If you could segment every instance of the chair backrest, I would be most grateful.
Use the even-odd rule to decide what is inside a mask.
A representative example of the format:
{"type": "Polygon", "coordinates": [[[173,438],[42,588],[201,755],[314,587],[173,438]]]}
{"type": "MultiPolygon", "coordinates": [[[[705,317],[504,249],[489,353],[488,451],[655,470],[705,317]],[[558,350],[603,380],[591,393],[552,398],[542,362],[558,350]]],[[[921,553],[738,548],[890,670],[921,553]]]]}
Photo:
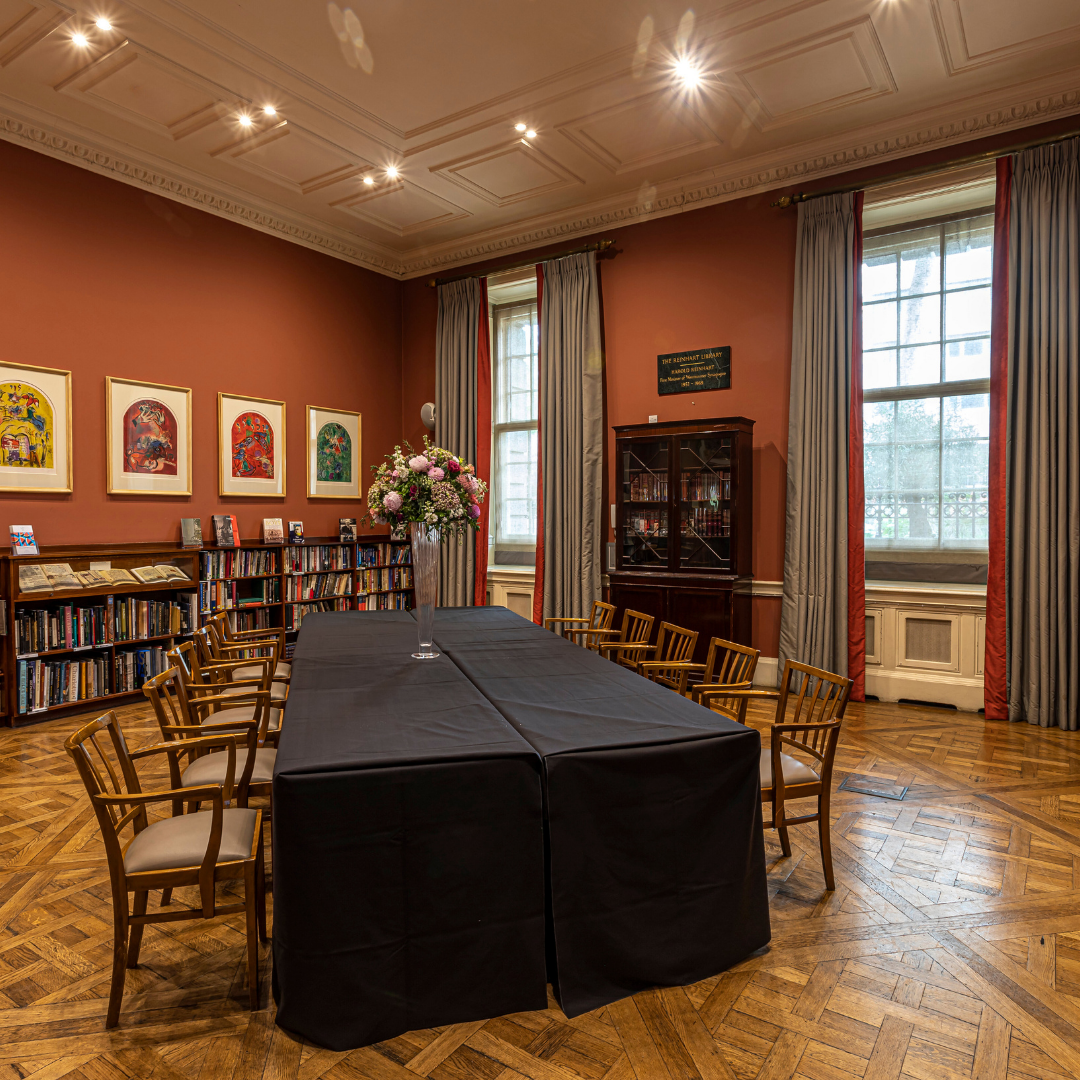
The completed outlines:
{"type": "Polygon", "coordinates": [[[216,683],[222,680],[210,678],[211,673],[204,670],[204,662],[201,655],[202,651],[194,640],[179,643],[167,652],[167,658],[171,664],[177,668],[184,684],[205,685],[216,683]]]}
{"type": "Polygon", "coordinates": [[[137,833],[148,825],[145,807],[141,804],[123,804],[116,806],[101,802],[96,796],[122,796],[126,794],[141,794],[140,783],[123,734],[114,712],[111,711],[83,725],[65,741],[65,748],[72,759],[88,793],[104,842],[111,874],[114,879],[123,875],[123,859],[120,834],[130,823],[137,833]]]}
{"type": "Polygon", "coordinates": [[[594,629],[606,630],[611,628],[616,610],[615,606],[601,601],[593,601],[589,622],[589,629],[594,629]]]}
{"type": "Polygon", "coordinates": [[[689,661],[696,646],[698,633],[665,621],[660,624],[658,633],[655,657],[656,661],[663,661],[674,663],[689,661]]]}
{"type": "Polygon", "coordinates": [[[625,609],[622,622],[620,642],[630,644],[647,643],[651,635],[655,617],[633,609],[625,609]]]}
{"type": "Polygon", "coordinates": [[[760,653],[759,650],[714,636],[710,641],[703,677],[703,685],[752,683],[760,653]]]}
{"type": "Polygon", "coordinates": [[[178,668],[174,666],[146,681],[142,687],[144,696],[151,702],[164,742],[172,742],[184,737],[185,732],[174,730],[178,728],[190,728],[192,734],[197,734],[199,730],[198,724],[192,721],[186,693],[185,685],[178,668]]]}
{"type": "Polygon", "coordinates": [[[837,736],[829,733],[838,731],[838,726],[844,715],[853,683],[849,678],[788,659],[785,664],[774,724],[787,726],[800,725],[805,729],[797,733],[794,741],[801,743],[818,755],[834,748],[837,736]]]}

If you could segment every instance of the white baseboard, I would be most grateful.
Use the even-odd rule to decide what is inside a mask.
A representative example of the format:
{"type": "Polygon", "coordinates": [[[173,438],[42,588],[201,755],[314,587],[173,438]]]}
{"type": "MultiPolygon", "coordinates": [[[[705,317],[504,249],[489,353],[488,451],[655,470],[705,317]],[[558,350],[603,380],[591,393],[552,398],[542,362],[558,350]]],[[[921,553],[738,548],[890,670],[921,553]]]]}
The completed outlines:
{"type": "Polygon", "coordinates": [[[772,657],[760,656],[758,660],[753,681],[755,686],[765,687],[771,689],[775,689],[777,685],[778,673],[778,658],[772,657]]]}

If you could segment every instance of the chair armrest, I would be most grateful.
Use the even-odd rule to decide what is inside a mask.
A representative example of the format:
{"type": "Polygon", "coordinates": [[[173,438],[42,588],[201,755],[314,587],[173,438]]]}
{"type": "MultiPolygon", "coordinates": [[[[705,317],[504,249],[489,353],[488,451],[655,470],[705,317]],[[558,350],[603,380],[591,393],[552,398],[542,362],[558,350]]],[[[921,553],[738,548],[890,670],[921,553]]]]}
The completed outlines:
{"type": "Polygon", "coordinates": [[[197,801],[222,797],[222,786],[213,784],[199,787],[172,789],[149,792],[131,793],[115,795],[94,794],[92,797],[99,802],[108,805],[124,805],[145,806],[158,802],[197,801]]]}
{"type": "Polygon", "coordinates": [[[705,665],[689,662],[654,660],[644,660],[637,663],[637,667],[660,668],[667,668],[677,670],[702,670],[705,665]]]}
{"type": "MultiPolygon", "coordinates": [[[[743,697],[747,691],[752,691],[752,683],[747,681],[728,684],[715,683],[707,684],[700,684],[692,688],[692,696],[694,700],[704,697],[719,697],[732,696],[743,697]]],[[[770,691],[763,691],[764,696],[773,695],[778,696],[778,692],[770,691]]]]}
{"type": "Polygon", "coordinates": [[[562,624],[567,623],[583,623],[588,624],[589,619],[584,617],[549,617],[544,620],[545,628],[549,628],[550,624],[558,623],[562,624]]]}
{"type": "Polygon", "coordinates": [[[571,628],[564,629],[564,633],[573,636],[580,635],[598,637],[602,636],[619,635],[619,631],[592,628],[571,628]]]}
{"type": "MultiPolygon", "coordinates": [[[[129,756],[133,761],[156,753],[190,749],[209,748],[220,746],[235,745],[235,741],[231,736],[223,735],[207,735],[190,738],[186,738],[181,742],[175,741],[171,742],[159,743],[130,752],[129,756]]],[[[173,726],[167,726],[165,730],[177,732],[191,731],[191,727],[173,726]]],[[[233,726],[240,727],[242,722],[236,722],[233,726]]],[[[255,722],[248,722],[245,726],[251,725],[255,722]]]]}
{"type": "Polygon", "coordinates": [[[643,642],[633,643],[628,643],[612,642],[610,643],[605,643],[600,647],[606,650],[633,651],[638,651],[655,650],[655,645],[643,642]]]}
{"type": "Polygon", "coordinates": [[[239,667],[257,663],[261,663],[267,667],[269,663],[269,658],[261,657],[254,658],[228,661],[222,661],[216,660],[212,663],[199,665],[203,671],[212,671],[217,670],[228,671],[239,667]]]}
{"type": "Polygon", "coordinates": [[[275,653],[279,644],[275,641],[255,641],[246,643],[238,642],[224,643],[217,646],[219,652],[229,652],[233,653],[242,651],[265,650],[271,650],[275,653]]]}
{"type": "Polygon", "coordinates": [[[283,630],[272,628],[264,628],[230,632],[230,638],[235,639],[245,637],[249,637],[254,639],[260,636],[265,637],[271,637],[275,640],[280,640],[283,636],[283,630]]]}

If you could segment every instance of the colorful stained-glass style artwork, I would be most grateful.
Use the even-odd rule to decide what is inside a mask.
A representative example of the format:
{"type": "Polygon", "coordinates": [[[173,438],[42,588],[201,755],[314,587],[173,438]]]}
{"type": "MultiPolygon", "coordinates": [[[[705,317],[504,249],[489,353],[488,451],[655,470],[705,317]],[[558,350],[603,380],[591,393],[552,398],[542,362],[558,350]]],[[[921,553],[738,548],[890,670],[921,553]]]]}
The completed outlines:
{"type": "Polygon", "coordinates": [[[318,432],[316,446],[317,480],[321,482],[333,482],[352,483],[352,440],[347,430],[340,423],[330,422],[323,425],[318,432]]]}
{"type": "Polygon", "coordinates": [[[267,418],[260,413],[246,410],[234,419],[231,429],[231,474],[234,478],[253,479],[274,479],[274,430],[267,418]]]}
{"type": "Polygon", "coordinates": [[[123,421],[124,441],[123,472],[175,476],[178,470],[178,435],[177,422],[173,413],[163,402],[148,398],[135,401],[126,410],[123,421]]]}
{"type": "Polygon", "coordinates": [[[44,392],[30,384],[22,382],[2,382],[0,386],[0,465],[33,469],[52,469],[54,465],[56,431],[54,409],[44,392]]]}

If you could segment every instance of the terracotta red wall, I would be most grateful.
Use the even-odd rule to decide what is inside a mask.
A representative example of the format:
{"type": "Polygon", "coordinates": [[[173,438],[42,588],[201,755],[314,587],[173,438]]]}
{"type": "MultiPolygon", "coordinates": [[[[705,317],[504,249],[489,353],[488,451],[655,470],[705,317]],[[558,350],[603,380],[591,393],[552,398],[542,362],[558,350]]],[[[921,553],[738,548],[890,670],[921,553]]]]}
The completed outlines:
{"type": "Polygon", "coordinates": [[[307,404],[353,409],[362,412],[362,472],[401,439],[401,283],[6,142],[0,142],[0,217],[3,239],[0,285],[4,329],[0,358],[73,371],[74,493],[69,496],[0,494],[0,534],[11,524],[33,523],[40,545],[178,540],[180,516],[201,516],[207,531],[213,513],[236,513],[243,538],[259,536],[263,516],[304,520],[307,535],[336,534],[338,516],[361,517],[362,502],[306,500],[304,420],[307,404]],[[108,375],[188,386],[193,389],[193,497],[106,496],[104,379],[108,375]],[[287,495],[286,499],[219,498],[217,470],[217,391],[287,401],[287,495]]]}
{"type": "MultiPolygon", "coordinates": [[[[613,425],[646,422],[651,413],[661,421],[739,415],[754,419],[754,575],[758,580],[779,581],[783,575],[792,305],[797,211],[769,206],[786,191],[821,190],[1076,129],[1075,116],[1054,122],[936,151],[823,180],[582,237],[528,253],[539,260],[550,253],[604,238],[615,239],[619,255],[600,261],[605,333],[609,489],[614,482],[613,425]],[[732,346],[732,385],[730,390],[659,397],[656,391],[656,355],[722,345],[732,346]]],[[[403,298],[403,430],[421,432],[419,408],[434,397],[435,292],[420,279],[405,283],[403,298]]],[[[778,655],[780,598],[754,598],[754,644],[767,656],[778,655]]],[[[454,271],[477,270],[513,261],[505,258],[454,271]]]]}

